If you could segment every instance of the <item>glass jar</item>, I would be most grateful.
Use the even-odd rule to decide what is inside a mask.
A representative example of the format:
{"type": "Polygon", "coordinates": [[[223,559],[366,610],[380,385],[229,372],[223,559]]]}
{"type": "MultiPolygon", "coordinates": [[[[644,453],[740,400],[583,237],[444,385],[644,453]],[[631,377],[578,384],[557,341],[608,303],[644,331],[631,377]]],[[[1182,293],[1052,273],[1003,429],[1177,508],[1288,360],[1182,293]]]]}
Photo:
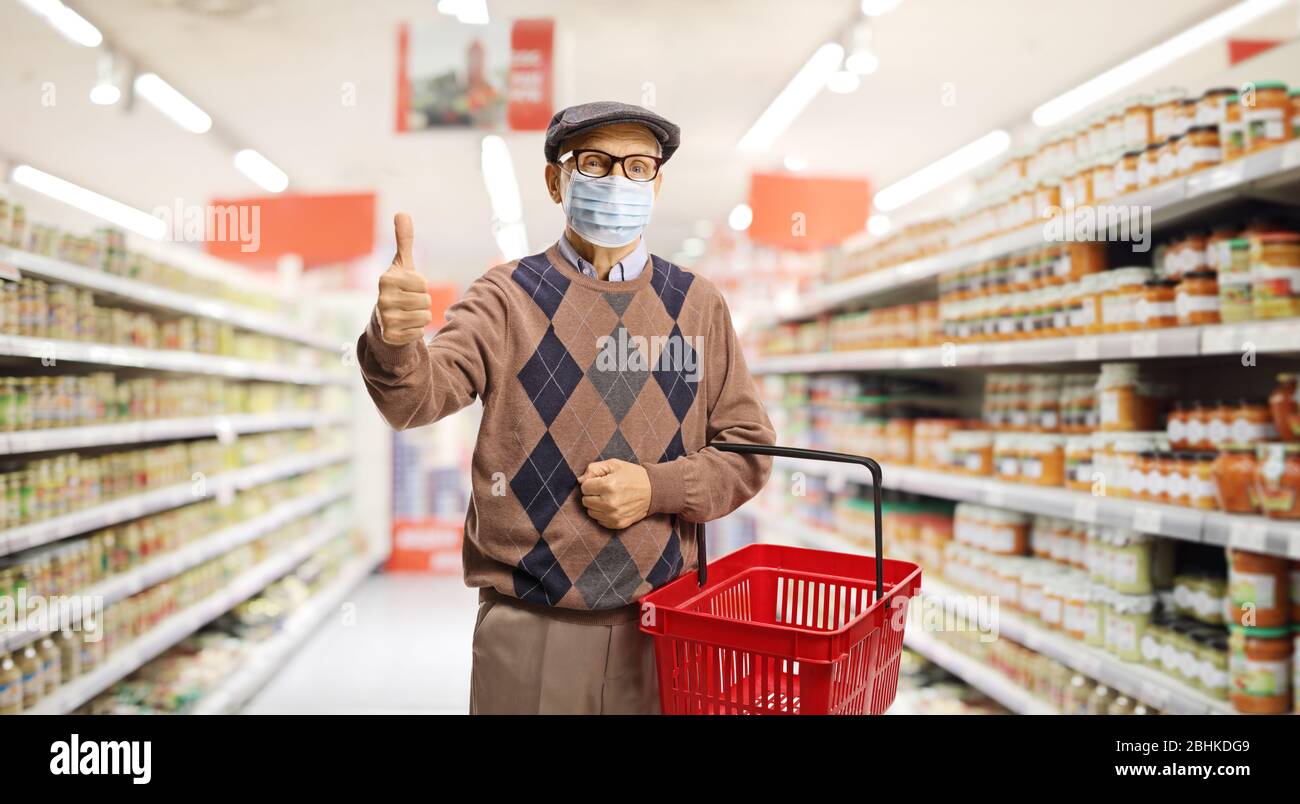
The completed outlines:
{"type": "Polygon", "coordinates": [[[1177,324],[1182,326],[1220,324],[1220,297],[1216,274],[1211,270],[1189,271],[1176,286],[1175,295],[1175,316],[1177,324]]]}
{"type": "Polygon", "coordinates": [[[1129,100],[1124,113],[1125,145],[1131,149],[1144,148],[1153,141],[1151,97],[1146,96],[1139,96],[1129,100]]]}
{"type": "Polygon", "coordinates": [[[1263,402],[1240,399],[1232,409],[1228,440],[1237,443],[1257,443],[1275,441],[1278,436],[1269,406],[1263,402]]]}
{"type": "Polygon", "coordinates": [[[1127,662],[1140,662],[1142,658],[1140,646],[1145,630],[1150,623],[1155,607],[1155,597],[1151,595],[1139,595],[1135,596],[1115,595],[1112,599],[1111,614],[1106,623],[1107,630],[1106,639],[1108,645],[1119,660],[1127,662]]]}
{"type": "Polygon", "coordinates": [[[1034,485],[1049,486],[1061,486],[1064,482],[1064,468],[1063,437],[1055,434],[1034,434],[1021,437],[1022,446],[1019,473],[1021,481],[1034,485]]]}
{"type": "Polygon", "coordinates": [[[1220,128],[1220,137],[1223,150],[1223,159],[1225,163],[1239,158],[1245,154],[1247,149],[1246,131],[1240,99],[1240,95],[1235,93],[1225,99],[1224,104],[1223,121],[1220,128]]]}
{"type": "Polygon", "coordinates": [[[1116,592],[1123,595],[1146,595],[1152,593],[1152,571],[1154,551],[1153,540],[1151,535],[1125,529],[1117,529],[1110,536],[1110,568],[1109,585],[1116,592]]]}
{"type": "Polygon", "coordinates": [[[1176,301],[1176,290],[1180,283],[1173,279],[1149,279],[1143,285],[1143,289],[1135,308],[1135,318],[1138,329],[1158,328],[1175,326],[1179,324],[1176,301]]]}
{"type": "Polygon", "coordinates": [[[1251,106],[1242,110],[1242,120],[1246,129],[1245,138],[1249,152],[1254,153],[1283,143],[1291,139],[1291,104],[1285,83],[1276,81],[1258,82],[1254,85],[1254,101],[1251,106]]]}
{"type": "Polygon", "coordinates": [[[1254,484],[1258,464],[1254,445],[1230,443],[1225,446],[1214,461],[1211,471],[1214,483],[1216,503],[1219,510],[1231,513],[1259,513],[1259,507],[1254,484]]]}
{"type": "Polygon", "coordinates": [[[1227,615],[1230,624],[1269,627],[1285,626],[1289,619],[1289,573],[1288,560],[1283,557],[1262,554],[1236,549],[1228,549],[1228,604],[1227,615]]]}
{"type": "Polygon", "coordinates": [[[1180,142],[1180,146],[1176,155],[1178,174],[1185,175],[1219,164],[1222,159],[1222,150],[1219,137],[1218,125],[1198,125],[1189,128],[1186,135],[1180,142]]]}
{"type": "Polygon", "coordinates": [[[1271,393],[1269,399],[1269,409],[1279,438],[1285,441],[1300,441],[1300,390],[1297,383],[1297,375],[1293,373],[1282,373],[1277,375],[1278,384],[1271,393]]]}
{"type": "Polygon", "coordinates": [[[1159,153],[1166,143],[1162,142],[1151,143],[1143,149],[1138,161],[1136,189],[1145,189],[1155,185],[1159,180],[1159,153]]]}
{"type": "Polygon", "coordinates": [[[1110,271],[1107,286],[1100,299],[1101,323],[1101,331],[1106,332],[1132,331],[1138,329],[1140,325],[1136,318],[1138,301],[1142,298],[1145,283],[1155,277],[1152,269],[1144,267],[1124,267],[1110,271]]]}
{"type": "Polygon", "coordinates": [[[1139,166],[1142,155],[1142,150],[1134,149],[1125,152],[1117,161],[1112,180],[1114,195],[1118,197],[1135,191],[1138,187],[1138,178],[1139,166]]]}
{"type": "Polygon", "coordinates": [[[1080,491],[1090,491],[1092,483],[1093,468],[1092,459],[1092,440],[1090,436],[1069,436],[1065,442],[1065,487],[1080,491]]]}
{"type": "Polygon", "coordinates": [[[1248,714],[1283,714],[1291,711],[1292,699],[1290,688],[1291,679],[1292,641],[1288,628],[1248,627],[1231,625],[1229,641],[1229,699],[1237,712],[1248,714]]]}
{"type": "Polygon", "coordinates": [[[1213,405],[1207,408],[1207,447],[1218,450],[1224,445],[1233,442],[1231,428],[1234,412],[1233,406],[1223,400],[1217,400],[1213,405]]]}
{"type": "Polygon", "coordinates": [[[1181,142],[1185,137],[1178,135],[1172,135],[1165,140],[1157,150],[1156,159],[1156,182],[1163,182],[1178,176],[1178,152],[1181,148],[1181,142]]]}
{"type": "Polygon", "coordinates": [[[1300,232],[1280,231],[1261,234],[1251,239],[1250,264],[1253,310],[1253,317],[1257,319],[1286,318],[1300,316],[1300,232]]]}
{"type": "Polygon", "coordinates": [[[1218,510],[1217,484],[1214,478],[1213,469],[1218,456],[1214,453],[1208,452],[1197,452],[1192,454],[1191,477],[1189,484],[1189,494],[1191,507],[1201,510],[1218,510]]]}
{"type": "Polygon", "coordinates": [[[1229,636],[1219,629],[1216,633],[1208,633],[1201,644],[1199,671],[1199,687],[1211,697],[1217,700],[1227,700],[1230,680],[1229,663],[1229,636]]]}
{"type": "Polygon", "coordinates": [[[1253,291],[1253,280],[1251,258],[1251,240],[1245,237],[1236,237],[1226,241],[1220,260],[1219,274],[1217,278],[1220,296],[1220,315],[1223,323],[1236,323],[1249,320],[1254,316],[1253,291]]]}
{"type": "Polygon", "coordinates": [[[1300,443],[1260,443],[1257,448],[1258,466],[1255,477],[1255,491],[1262,513],[1273,519],[1295,520],[1300,518],[1300,443]]]}
{"type": "Polygon", "coordinates": [[[954,431],[948,435],[948,447],[952,464],[959,472],[979,476],[987,476],[993,473],[993,435],[985,431],[954,431]]]}

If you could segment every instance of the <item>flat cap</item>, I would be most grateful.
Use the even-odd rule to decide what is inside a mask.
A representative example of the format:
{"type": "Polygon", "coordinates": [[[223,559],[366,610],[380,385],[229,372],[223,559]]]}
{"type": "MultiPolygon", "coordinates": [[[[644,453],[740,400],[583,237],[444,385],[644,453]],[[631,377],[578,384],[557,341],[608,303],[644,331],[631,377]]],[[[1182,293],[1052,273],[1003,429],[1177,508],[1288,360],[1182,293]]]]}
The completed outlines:
{"type": "Polygon", "coordinates": [[[544,151],[547,161],[553,163],[557,161],[560,154],[561,143],[574,136],[599,128],[615,124],[626,123],[641,124],[652,132],[660,144],[663,158],[666,162],[680,146],[680,131],[679,127],[657,114],[640,106],[612,101],[602,101],[571,106],[556,113],[551,120],[546,133],[544,151]]]}

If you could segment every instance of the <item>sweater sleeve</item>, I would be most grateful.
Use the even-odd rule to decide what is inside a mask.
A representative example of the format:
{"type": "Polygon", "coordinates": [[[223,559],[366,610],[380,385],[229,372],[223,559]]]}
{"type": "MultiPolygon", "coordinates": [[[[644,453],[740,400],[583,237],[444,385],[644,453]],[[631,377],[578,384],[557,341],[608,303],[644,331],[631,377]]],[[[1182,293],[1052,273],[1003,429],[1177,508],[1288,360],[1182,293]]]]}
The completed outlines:
{"type": "MultiPolygon", "coordinates": [[[[662,463],[645,465],[651,485],[650,513],[676,513],[693,522],[707,522],[727,515],[758,493],[770,474],[771,457],[726,453],[707,446],[697,452],[662,463]]],[[[716,297],[713,321],[704,349],[706,354],[703,363],[706,373],[702,383],[707,407],[706,442],[743,443],[770,445],[775,444],[775,433],[743,356],[728,309],[719,292],[716,297]]]]}
{"type": "Polygon", "coordinates": [[[399,347],[383,342],[377,308],[373,312],[367,328],[357,342],[357,358],[367,390],[383,418],[395,429],[401,430],[425,425],[450,415],[491,391],[494,374],[492,345],[503,342],[508,318],[503,290],[484,276],[471,284],[463,298],[447,309],[447,323],[438,330],[427,345],[422,339],[399,347]]]}

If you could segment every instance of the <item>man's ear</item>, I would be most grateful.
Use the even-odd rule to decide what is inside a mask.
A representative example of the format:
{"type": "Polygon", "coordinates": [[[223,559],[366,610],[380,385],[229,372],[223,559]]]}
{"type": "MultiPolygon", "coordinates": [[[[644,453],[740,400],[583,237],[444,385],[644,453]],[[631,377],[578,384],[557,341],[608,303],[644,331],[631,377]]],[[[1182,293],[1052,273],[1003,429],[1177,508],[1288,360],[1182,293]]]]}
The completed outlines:
{"type": "Polygon", "coordinates": [[[548,192],[554,203],[558,204],[562,202],[562,198],[560,190],[560,183],[561,173],[556,165],[549,163],[545,167],[545,179],[548,192]]]}
{"type": "Polygon", "coordinates": [[[656,200],[660,191],[663,177],[662,168],[656,175],[654,182],[654,193],[656,200]]]}

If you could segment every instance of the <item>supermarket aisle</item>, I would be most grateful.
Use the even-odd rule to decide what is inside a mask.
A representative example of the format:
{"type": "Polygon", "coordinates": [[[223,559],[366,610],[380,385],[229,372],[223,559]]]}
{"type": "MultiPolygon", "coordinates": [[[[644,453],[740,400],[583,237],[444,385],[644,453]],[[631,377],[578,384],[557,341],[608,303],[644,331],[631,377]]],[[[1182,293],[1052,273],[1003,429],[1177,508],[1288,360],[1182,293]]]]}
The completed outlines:
{"type": "Polygon", "coordinates": [[[462,714],[468,711],[471,638],[477,598],[475,591],[465,588],[460,577],[434,578],[419,575],[380,574],[369,577],[349,599],[355,603],[355,622],[349,626],[338,613],[322,628],[245,708],[245,714],[369,713],[462,714]]]}

